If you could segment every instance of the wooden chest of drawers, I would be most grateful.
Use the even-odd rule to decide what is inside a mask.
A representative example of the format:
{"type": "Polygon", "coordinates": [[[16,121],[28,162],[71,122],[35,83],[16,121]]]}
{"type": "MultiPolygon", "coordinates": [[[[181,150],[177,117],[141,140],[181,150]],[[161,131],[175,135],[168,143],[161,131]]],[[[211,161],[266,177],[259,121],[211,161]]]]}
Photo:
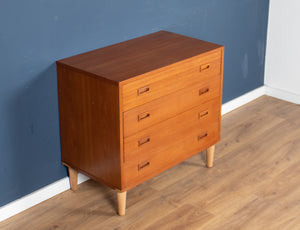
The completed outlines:
{"type": "Polygon", "coordinates": [[[82,172],[97,181],[117,190],[119,209],[119,215],[125,215],[125,209],[126,191],[207,148],[207,166],[212,167],[214,144],[220,140],[220,131],[223,65],[223,57],[224,47],[211,43],[164,31],[160,31],[152,34],[61,60],[57,62],[62,161],[69,169],[71,189],[75,191],[77,184],[77,172],[82,172]]]}

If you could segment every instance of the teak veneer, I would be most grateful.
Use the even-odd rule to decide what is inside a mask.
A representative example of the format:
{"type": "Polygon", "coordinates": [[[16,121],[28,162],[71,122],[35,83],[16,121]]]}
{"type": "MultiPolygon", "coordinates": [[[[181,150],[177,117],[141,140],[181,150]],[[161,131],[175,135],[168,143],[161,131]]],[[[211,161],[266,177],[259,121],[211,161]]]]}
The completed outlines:
{"type": "Polygon", "coordinates": [[[160,31],[155,33],[61,60],[57,62],[58,87],[62,161],[69,169],[71,189],[76,191],[78,171],[85,174],[94,180],[109,186],[117,191],[119,215],[125,215],[126,197],[126,191],[175,165],[200,152],[207,149],[207,166],[211,168],[213,164],[214,146],[220,139],[220,128],[224,47],[216,44],[164,31],[160,31]]]}

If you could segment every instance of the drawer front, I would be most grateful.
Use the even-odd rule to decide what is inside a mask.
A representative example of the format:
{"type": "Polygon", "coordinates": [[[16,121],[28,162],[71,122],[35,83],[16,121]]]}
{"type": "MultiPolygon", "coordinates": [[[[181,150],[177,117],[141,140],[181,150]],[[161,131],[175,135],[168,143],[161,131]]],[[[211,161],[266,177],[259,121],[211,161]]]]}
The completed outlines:
{"type": "Polygon", "coordinates": [[[163,97],[145,104],[137,107],[128,111],[124,112],[123,116],[124,124],[124,136],[125,138],[129,136],[155,124],[165,120],[194,107],[215,98],[219,98],[220,92],[220,76],[216,76],[216,77],[193,86],[181,90],[177,92],[163,97]]]}
{"type": "Polygon", "coordinates": [[[216,99],[209,102],[203,104],[169,119],[141,131],[135,134],[124,139],[124,158],[125,162],[138,162],[145,158],[145,154],[155,154],[165,150],[169,148],[168,144],[169,145],[173,145],[180,141],[181,139],[191,135],[194,136],[201,135],[205,135],[200,130],[204,130],[209,124],[214,123],[219,120],[220,114],[220,106],[219,99],[216,99]]]}
{"type": "Polygon", "coordinates": [[[193,129],[189,132],[185,132],[181,137],[173,136],[172,142],[168,144],[161,148],[157,148],[156,150],[145,152],[138,157],[137,156],[137,160],[133,159],[128,160],[124,165],[124,183],[125,187],[130,188],[135,186],[179,163],[200,152],[219,141],[220,136],[219,127],[219,122],[212,123],[208,123],[202,127],[196,128],[198,129],[193,129]]]}
{"type": "Polygon", "coordinates": [[[221,73],[221,52],[217,51],[207,55],[193,58],[190,60],[186,60],[181,63],[177,63],[162,69],[154,71],[144,74],[142,79],[127,84],[123,86],[123,109],[126,111],[135,107],[143,104],[189,86],[199,83],[221,73]]]}

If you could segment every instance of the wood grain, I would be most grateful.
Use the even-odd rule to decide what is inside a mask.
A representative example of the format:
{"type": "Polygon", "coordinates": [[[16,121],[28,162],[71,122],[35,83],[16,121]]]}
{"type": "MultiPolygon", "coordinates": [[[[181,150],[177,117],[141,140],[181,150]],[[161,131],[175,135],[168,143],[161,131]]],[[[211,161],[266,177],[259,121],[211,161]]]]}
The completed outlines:
{"type": "Polygon", "coordinates": [[[126,196],[127,192],[126,191],[124,192],[117,191],[116,193],[117,193],[118,209],[118,213],[120,216],[124,216],[125,215],[126,205],[126,196]]]}
{"type": "Polygon", "coordinates": [[[180,230],[191,229],[199,229],[203,224],[211,219],[215,216],[210,213],[205,211],[199,207],[197,207],[191,204],[185,204],[169,214],[163,217],[159,220],[153,223],[153,224],[146,228],[146,230],[168,229],[180,230]]]}
{"type": "Polygon", "coordinates": [[[68,167],[69,178],[70,184],[70,188],[72,191],[76,191],[77,190],[78,180],[78,172],[72,168],[70,167],[68,167]]]}
{"type": "Polygon", "coordinates": [[[122,86],[124,102],[123,106],[125,111],[153,100],[193,85],[198,84],[215,76],[221,74],[221,64],[222,58],[221,53],[221,49],[216,49],[218,50],[196,56],[168,66],[148,72],[138,77],[139,79],[122,86]],[[147,86],[149,91],[141,94],[137,93],[138,91],[147,86]],[[202,71],[200,69],[203,64],[209,65],[209,68],[202,71]]]}
{"type": "Polygon", "coordinates": [[[121,151],[120,140],[120,128],[121,124],[119,120],[120,115],[119,106],[119,91],[117,86],[99,80],[69,69],[57,64],[58,82],[59,109],[60,117],[61,146],[62,156],[62,162],[76,170],[85,174],[99,182],[103,183],[113,188],[121,189],[121,158],[123,155],[121,151]]]}
{"type": "Polygon", "coordinates": [[[222,47],[219,45],[211,43],[165,31],[160,31],[155,33],[116,44],[106,47],[68,58],[59,61],[60,64],[69,66],[71,68],[90,74],[99,79],[105,80],[117,84],[122,81],[122,85],[133,80],[132,78],[143,74],[172,64],[222,47]]]}
{"type": "Polygon", "coordinates": [[[209,168],[213,167],[214,155],[215,149],[215,145],[212,146],[211,145],[208,149],[207,147],[206,154],[206,159],[207,163],[206,163],[208,168],[209,168]]]}
{"type": "Polygon", "coordinates": [[[191,129],[184,130],[178,138],[176,142],[171,144],[165,145],[161,145],[157,148],[152,151],[147,151],[148,154],[144,154],[128,161],[128,162],[124,164],[124,168],[126,172],[124,176],[124,185],[126,189],[130,189],[135,186],[168,169],[211,146],[219,140],[218,126],[217,122],[208,124],[204,127],[200,128],[194,127],[191,129]],[[199,141],[199,136],[203,137],[199,141]],[[140,165],[145,167],[140,168],[140,165]]]}
{"type": "Polygon", "coordinates": [[[191,158],[138,186],[128,191],[126,216],[121,218],[116,215],[117,202],[115,198],[115,191],[108,188],[91,180],[79,185],[77,192],[67,191],[0,223],[0,229],[6,230],[29,229],[145,229],[175,229],[206,229],[210,230],[237,229],[275,229],[298,230],[300,225],[300,179],[299,175],[300,153],[300,117],[295,115],[300,113],[300,106],[269,97],[264,96],[222,117],[222,140],[216,147],[215,167],[209,170],[205,166],[205,153],[198,154],[191,158]]]}
{"type": "MultiPolygon", "coordinates": [[[[220,108],[218,99],[216,99],[202,104],[171,118],[154,125],[124,139],[124,146],[125,162],[136,162],[143,161],[143,159],[159,154],[174,145],[180,148],[181,142],[187,138],[193,139],[190,144],[194,143],[195,145],[199,146],[197,137],[209,129],[210,124],[216,123],[219,119],[219,112],[220,108]]],[[[219,135],[210,138],[218,139],[219,135]]]]}
{"type": "MultiPolygon", "coordinates": [[[[219,97],[220,91],[220,76],[215,76],[208,80],[195,85],[178,91],[174,93],[160,98],[139,106],[135,108],[128,111],[124,112],[124,136],[125,138],[131,135],[155,124],[172,117],[196,106],[204,103],[208,101],[219,97]],[[145,113],[149,113],[149,117],[146,118],[140,121],[138,120],[138,116],[145,113]]],[[[220,107],[220,102],[217,106],[220,107]]]]}

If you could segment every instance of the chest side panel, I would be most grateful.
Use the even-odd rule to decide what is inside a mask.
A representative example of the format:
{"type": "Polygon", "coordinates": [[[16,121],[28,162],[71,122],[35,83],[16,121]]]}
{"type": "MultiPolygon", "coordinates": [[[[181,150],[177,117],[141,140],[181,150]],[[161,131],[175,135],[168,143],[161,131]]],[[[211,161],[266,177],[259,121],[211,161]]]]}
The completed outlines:
{"type": "Polygon", "coordinates": [[[58,83],[59,105],[61,143],[62,159],[63,163],[68,165],[92,178],[113,188],[121,189],[121,161],[120,144],[119,101],[119,90],[117,85],[111,84],[64,67],[57,64],[58,83]]]}

